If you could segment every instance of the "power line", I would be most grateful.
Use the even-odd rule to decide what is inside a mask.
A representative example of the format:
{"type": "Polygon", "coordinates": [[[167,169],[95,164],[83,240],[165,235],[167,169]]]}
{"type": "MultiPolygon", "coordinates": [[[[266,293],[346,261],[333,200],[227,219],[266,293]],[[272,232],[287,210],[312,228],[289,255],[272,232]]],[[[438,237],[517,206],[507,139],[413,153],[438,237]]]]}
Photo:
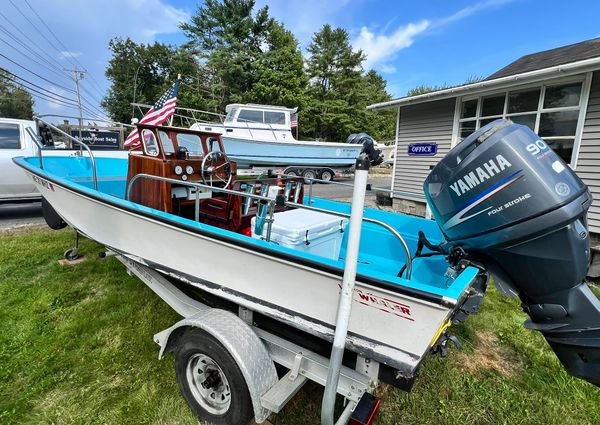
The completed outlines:
{"type": "Polygon", "coordinates": [[[1,31],[15,42],[17,43],[33,55],[43,61],[49,66],[59,71],[60,71],[60,68],[53,64],[34,50],[29,46],[18,38],[2,25],[0,23],[0,31],[1,31]]]}
{"type": "MultiPolygon", "coordinates": [[[[92,104],[86,99],[84,99],[88,104],[91,107],[102,114],[105,114],[105,112],[101,109],[92,104]]],[[[80,87],[82,91],[93,97],[89,91],[82,85],[80,87]]],[[[101,102],[99,102],[98,103],[101,107],[101,102]]]]}
{"type": "Polygon", "coordinates": [[[0,76],[1,77],[9,81],[13,84],[21,88],[26,90],[26,91],[35,93],[39,95],[38,97],[41,97],[47,100],[51,100],[57,103],[64,105],[77,106],[77,104],[73,102],[74,103],[67,102],[66,100],[62,100],[51,96],[41,91],[32,88],[21,82],[13,80],[8,77],[4,76],[0,76]]]}
{"type": "MultiPolygon", "coordinates": [[[[50,27],[31,5],[30,3],[26,1],[27,5],[57,42],[65,49],[62,51],[43,33],[39,29],[23,12],[12,0],[9,0],[12,5],[42,37],[46,42],[65,58],[75,65],[78,63],[83,69],[83,65],[72,55],[67,47],[61,41],[50,27]]],[[[56,67],[20,41],[11,34],[5,31],[8,35],[24,47],[42,59],[50,65],[56,67]]],[[[99,88],[99,84],[96,82],[97,87],[89,86],[93,88],[103,97],[104,95],[99,88]]],[[[100,104],[102,102],[98,99],[94,99],[100,104]]],[[[95,80],[90,73],[90,76],[95,83],[95,80]]],[[[92,98],[96,97],[88,92],[92,98]]],[[[31,41],[31,39],[25,35],[26,38],[31,41]]],[[[59,74],[65,78],[64,74],[59,74]]],[[[58,63],[54,58],[53,60],[58,63]]],[[[22,34],[24,33],[19,30],[22,34]]]]}
{"type": "Polygon", "coordinates": [[[66,100],[75,102],[75,100],[51,91],[42,87],[23,78],[7,70],[5,70],[5,72],[18,79],[39,89],[51,94],[51,95],[56,96],[62,98],[66,100]]]}
{"type": "MultiPolygon", "coordinates": [[[[55,82],[48,79],[40,75],[7,57],[7,56],[0,53],[0,56],[6,59],[12,63],[27,71],[41,79],[55,86],[68,91],[72,93],[76,93],[76,91],[68,88],[55,82]]],[[[98,108],[94,106],[87,99],[83,99],[89,104],[90,108],[92,108],[104,115],[105,113],[98,108]]],[[[24,53],[17,49],[12,45],[0,37],[0,41],[1,41],[10,46],[18,52],[26,56],[24,53]]],[[[45,67],[44,65],[34,60],[34,62],[40,65],[45,67]]],[[[47,90],[37,85],[36,85],[39,89],[47,90]]],[[[52,71],[52,69],[46,67],[46,69],[52,71]]],[[[67,77],[63,74],[60,74],[64,77],[67,77]]],[[[32,85],[34,83],[28,82],[32,85]]],[[[10,73],[14,76],[15,74],[10,73]]],[[[16,76],[20,79],[21,77],[16,76]]],[[[101,103],[98,101],[99,105],[101,103]]]]}
{"type": "MultiPolygon", "coordinates": [[[[82,67],[84,66],[71,54],[69,50],[56,35],[44,20],[31,5],[30,3],[26,1],[27,5],[57,42],[63,47],[64,51],[61,51],[32,21],[28,16],[24,14],[22,10],[17,6],[13,0],[9,0],[12,5],[19,13],[41,36],[46,42],[60,54],[74,64],[78,63],[82,67]]],[[[12,34],[4,27],[0,25],[0,30],[2,31],[12,39],[34,55],[48,64],[51,68],[41,63],[26,55],[21,51],[3,39],[0,40],[2,41],[10,46],[21,54],[28,57],[29,59],[55,73],[63,78],[67,77],[60,71],[60,63],[46,53],[53,61],[59,64],[59,67],[50,62],[45,58],[40,55],[12,34]],[[50,68],[59,69],[58,73],[50,68]]],[[[79,91],[79,82],[76,77],[77,91],[69,90],[71,92],[75,92],[78,97],[78,107],[81,108],[81,98],[79,91]]],[[[39,48],[39,45],[33,41],[18,28],[16,29],[27,39],[39,48]]],[[[90,105],[90,107],[100,111],[100,109],[94,106],[86,99],[83,100],[90,105]]],[[[102,97],[103,93],[97,88],[92,85],[91,87],[95,88],[102,97]]],[[[51,81],[34,73],[37,76],[48,82],[51,81]]],[[[48,91],[41,87],[29,82],[27,82],[43,90],[48,91]]],[[[86,91],[92,98],[96,97],[86,91]]],[[[3,18],[7,20],[6,16],[2,15],[3,18]]],[[[12,73],[10,73],[18,78],[21,78],[12,73]]],[[[87,111],[89,111],[89,107],[85,107],[87,111]]],[[[67,99],[63,96],[55,95],[67,99]]],[[[59,86],[53,82],[50,83],[59,86]]],[[[96,83],[99,88],[99,84],[96,81],[96,83]]],[[[93,76],[90,75],[94,81],[93,76]]],[[[97,98],[99,104],[101,103],[97,98]]],[[[31,72],[30,70],[26,69],[26,70],[31,72]]],[[[70,99],[68,100],[72,101],[74,100],[70,99]]],[[[95,112],[94,115],[98,115],[95,112]]],[[[13,25],[12,22],[8,21],[13,25]]],[[[81,114],[81,109],[80,110],[80,116],[81,114]]]]}
{"type": "MultiPolygon", "coordinates": [[[[16,62],[4,55],[0,53],[0,55],[12,63],[22,68],[36,76],[41,79],[55,86],[59,87],[72,93],[76,93],[76,91],[68,88],[46,78],[36,73],[16,62]]],[[[104,112],[94,106],[90,102],[85,99],[91,107],[97,110],[102,114],[104,114],[104,112]]],[[[0,41],[10,45],[10,44],[0,37],[0,41]]],[[[11,48],[12,47],[20,53],[23,54],[23,52],[21,52],[13,46],[11,44],[11,48]]],[[[44,66],[37,61],[33,61],[40,65],[44,66]]],[[[92,98],[96,97],[88,92],[92,98]]],[[[67,77],[65,75],[61,74],[63,77],[67,77]]],[[[99,105],[100,101],[96,99],[99,105]]],[[[52,69],[46,68],[50,71],[52,69]]]]}
{"type": "MultiPolygon", "coordinates": [[[[60,53],[61,51],[45,36],[29,18],[29,17],[22,12],[13,1],[14,0],[9,0],[13,7],[28,21],[32,28],[34,28],[42,37],[50,45],[54,48],[60,53]]],[[[32,7],[28,4],[30,8],[32,7]]],[[[31,9],[35,12],[33,8],[31,9]]]]}
{"type": "MultiPolygon", "coordinates": [[[[37,12],[31,5],[28,0],[25,0],[25,2],[30,9],[36,16],[38,19],[46,28],[54,38],[62,47],[67,56],[71,57],[69,59],[75,66],[76,69],[78,64],[81,68],[85,68],[78,59],[70,54],[70,51],[65,45],[57,36],[54,32],[41,16],[37,12]]],[[[100,89],[99,84],[96,82],[94,77],[89,73],[92,81],[98,85],[98,89],[100,89]]],[[[102,96],[101,90],[98,91],[102,96]]],[[[10,0],[12,4],[16,7],[12,1],[10,0]]]]}
{"type": "MultiPolygon", "coordinates": [[[[45,100],[51,101],[56,104],[73,107],[78,107],[77,101],[50,91],[10,72],[11,71],[4,70],[9,74],[15,78],[16,78],[25,82],[16,81],[4,75],[0,75],[0,76],[14,84],[30,92],[30,94],[37,93],[39,97],[45,100]],[[37,88],[37,89],[28,86],[28,84],[37,88]]],[[[88,113],[97,118],[103,118],[95,112],[84,106],[81,107],[88,113]]]]}
{"type": "Polygon", "coordinates": [[[56,75],[60,76],[63,78],[67,78],[67,76],[62,73],[57,72],[54,70],[36,60],[30,56],[29,56],[1,37],[0,36],[0,41],[7,45],[22,55],[26,58],[35,63],[48,70],[56,75]]]}
{"type": "Polygon", "coordinates": [[[41,48],[38,43],[37,43],[33,40],[26,34],[16,25],[1,12],[0,11],[0,16],[1,16],[15,29],[36,48],[43,53],[51,60],[58,65],[57,68],[60,69],[62,68],[62,64],[59,63],[57,59],[48,54],[45,49],[41,48]]]}
{"type": "Polygon", "coordinates": [[[0,56],[4,58],[19,67],[34,75],[43,80],[55,86],[70,92],[75,93],[75,91],[64,86],[58,84],[38,74],[24,66],[11,59],[4,55],[5,54],[0,53],[0,56]]]}

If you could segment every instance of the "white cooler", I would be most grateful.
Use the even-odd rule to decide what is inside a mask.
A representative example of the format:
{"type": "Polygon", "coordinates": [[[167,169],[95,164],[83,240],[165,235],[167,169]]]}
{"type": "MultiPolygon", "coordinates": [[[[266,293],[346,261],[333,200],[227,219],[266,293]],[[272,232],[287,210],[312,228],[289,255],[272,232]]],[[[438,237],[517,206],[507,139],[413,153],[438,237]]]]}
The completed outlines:
{"type": "MultiPolygon", "coordinates": [[[[271,233],[271,242],[290,248],[335,260],[339,259],[340,250],[344,232],[348,223],[348,219],[329,214],[301,209],[295,209],[286,211],[275,213],[271,233]]],[[[265,240],[267,227],[265,222],[262,235],[255,234],[255,219],[253,216],[251,224],[252,237],[265,240]]]]}

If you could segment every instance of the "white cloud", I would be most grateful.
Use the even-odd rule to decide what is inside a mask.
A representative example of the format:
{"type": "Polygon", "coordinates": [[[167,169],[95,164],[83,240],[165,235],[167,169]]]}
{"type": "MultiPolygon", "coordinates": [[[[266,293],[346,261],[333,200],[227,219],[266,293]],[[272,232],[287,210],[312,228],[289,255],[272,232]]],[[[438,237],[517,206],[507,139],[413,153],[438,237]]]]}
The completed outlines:
{"type": "Polygon", "coordinates": [[[362,27],[358,38],[354,40],[353,44],[354,48],[363,50],[367,58],[364,64],[365,69],[369,69],[376,65],[381,65],[382,72],[392,72],[392,66],[384,63],[391,58],[399,51],[413,44],[415,36],[423,32],[430,26],[430,22],[425,19],[417,23],[413,23],[400,27],[390,35],[380,34],[376,35],[366,27],[362,27]]]}
{"type": "Polygon", "coordinates": [[[75,58],[80,57],[82,54],[82,52],[62,51],[59,52],[58,58],[61,60],[75,58]]]}
{"type": "Polygon", "coordinates": [[[395,31],[390,34],[386,34],[389,26],[389,22],[378,34],[371,30],[367,26],[363,26],[358,37],[353,42],[354,49],[362,49],[367,58],[364,64],[365,69],[373,68],[385,73],[391,73],[395,71],[395,67],[388,62],[395,58],[399,51],[411,46],[419,35],[423,35],[428,31],[435,29],[439,29],[445,26],[471,16],[484,10],[509,3],[515,0],[485,0],[466,7],[446,17],[430,20],[425,19],[415,23],[411,23],[398,27],[395,31]]]}
{"type": "Polygon", "coordinates": [[[436,27],[440,27],[463,19],[473,15],[479,12],[493,7],[500,6],[511,2],[515,0],[485,0],[463,8],[451,15],[436,21],[433,26],[436,27]]]}
{"type": "MultiPolygon", "coordinates": [[[[89,103],[97,107],[108,86],[104,73],[111,56],[108,46],[109,40],[115,37],[129,37],[139,43],[152,43],[159,37],[170,34],[179,33],[180,22],[189,20],[189,11],[169,5],[170,0],[108,0],[86,1],[60,0],[28,0],[31,5],[56,35],[61,43],[60,44],[31,11],[25,2],[15,2],[18,8],[29,17],[37,26],[33,26],[10,4],[2,10],[12,23],[23,30],[33,41],[33,47],[52,61],[53,65],[40,61],[36,63],[18,55],[12,47],[5,45],[0,46],[0,52],[9,57],[13,57],[25,66],[54,82],[53,92],[73,99],[74,94],[61,92],[55,88],[59,85],[74,88],[74,84],[67,75],[60,77],[60,68],[73,68],[78,61],[88,72],[82,82],[82,96],[89,103]]],[[[63,113],[73,115],[74,110],[41,100],[36,106],[36,112],[63,113]]],[[[1,65],[20,75],[23,70],[3,63],[1,65]]],[[[46,81],[41,80],[36,82],[51,91],[46,81]]],[[[190,10],[195,6],[191,3],[190,10]]],[[[15,35],[22,39],[20,34],[15,35]]]]}
{"type": "Polygon", "coordinates": [[[287,0],[258,0],[256,6],[257,9],[267,4],[269,8],[270,14],[283,23],[298,39],[302,47],[306,47],[311,42],[313,34],[321,29],[325,24],[329,24],[335,27],[340,25],[336,23],[346,7],[350,5],[350,0],[305,0],[301,1],[287,0]]]}
{"type": "Polygon", "coordinates": [[[392,65],[388,64],[381,64],[379,68],[381,72],[386,73],[392,73],[396,72],[396,67],[392,65]]]}
{"type": "Polygon", "coordinates": [[[63,97],[68,97],[66,91],[58,87],[50,86],[47,90],[53,93],[58,96],[49,96],[56,99],[52,101],[50,100],[46,100],[47,107],[54,112],[58,111],[63,109],[62,101],[63,103],[63,97]]]}

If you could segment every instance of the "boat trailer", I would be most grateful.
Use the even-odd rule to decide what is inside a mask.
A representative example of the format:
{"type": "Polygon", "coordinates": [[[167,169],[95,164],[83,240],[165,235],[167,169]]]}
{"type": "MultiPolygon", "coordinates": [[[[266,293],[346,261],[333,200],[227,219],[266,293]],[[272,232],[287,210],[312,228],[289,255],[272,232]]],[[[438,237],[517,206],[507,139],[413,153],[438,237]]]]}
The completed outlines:
{"type": "MultiPolygon", "coordinates": [[[[320,355],[290,341],[253,325],[253,311],[238,305],[238,315],[223,309],[210,307],[186,294],[158,272],[143,264],[143,260],[135,259],[108,249],[100,257],[115,256],[126,268],[129,274],[136,276],[183,318],[172,326],[154,335],[154,341],[160,346],[159,359],[171,352],[177,352],[182,345],[181,341],[188,335],[198,332],[209,335],[212,343],[221,346],[215,349],[211,343],[204,347],[207,355],[194,365],[203,376],[194,376],[194,371],[188,369],[185,374],[192,392],[192,397],[207,411],[218,413],[220,408],[226,411],[236,388],[228,382],[221,368],[227,365],[219,365],[208,352],[224,349],[234,361],[247,386],[251,400],[255,421],[262,424],[271,413],[278,413],[309,379],[325,387],[320,421],[324,425],[373,424],[381,401],[371,394],[378,385],[379,365],[377,361],[358,355],[355,370],[341,364],[342,360],[351,312],[352,296],[354,289],[369,165],[367,159],[358,159],[350,218],[348,248],[338,307],[334,340],[330,358],[320,355]],[[334,406],[337,393],[345,398],[345,408],[334,423],[334,406]],[[277,374],[275,363],[285,368],[289,371],[280,379],[277,374]]],[[[188,394],[183,394],[191,405],[188,394]]],[[[178,373],[181,388],[182,376],[178,373]]]]}

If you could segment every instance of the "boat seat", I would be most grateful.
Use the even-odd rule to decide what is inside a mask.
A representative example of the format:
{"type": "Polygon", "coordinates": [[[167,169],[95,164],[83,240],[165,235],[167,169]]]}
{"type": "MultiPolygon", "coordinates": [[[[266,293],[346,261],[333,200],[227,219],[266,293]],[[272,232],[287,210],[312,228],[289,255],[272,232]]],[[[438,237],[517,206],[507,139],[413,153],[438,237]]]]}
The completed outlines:
{"type": "MultiPolygon", "coordinates": [[[[250,227],[252,218],[256,215],[257,207],[256,200],[250,198],[250,205],[246,205],[245,197],[238,195],[214,193],[213,197],[206,199],[200,201],[200,216],[204,223],[236,232],[240,232],[246,228],[250,227]]],[[[267,193],[267,189],[265,186],[271,187],[280,184],[285,187],[286,183],[290,182],[292,187],[288,194],[288,201],[292,201],[297,200],[298,203],[302,203],[303,191],[303,184],[297,184],[303,182],[302,177],[295,177],[279,180],[275,179],[237,180],[231,183],[230,189],[242,192],[246,192],[250,191],[255,194],[267,193]]],[[[276,207],[275,211],[278,212],[288,209],[285,207],[276,207]]]]}

